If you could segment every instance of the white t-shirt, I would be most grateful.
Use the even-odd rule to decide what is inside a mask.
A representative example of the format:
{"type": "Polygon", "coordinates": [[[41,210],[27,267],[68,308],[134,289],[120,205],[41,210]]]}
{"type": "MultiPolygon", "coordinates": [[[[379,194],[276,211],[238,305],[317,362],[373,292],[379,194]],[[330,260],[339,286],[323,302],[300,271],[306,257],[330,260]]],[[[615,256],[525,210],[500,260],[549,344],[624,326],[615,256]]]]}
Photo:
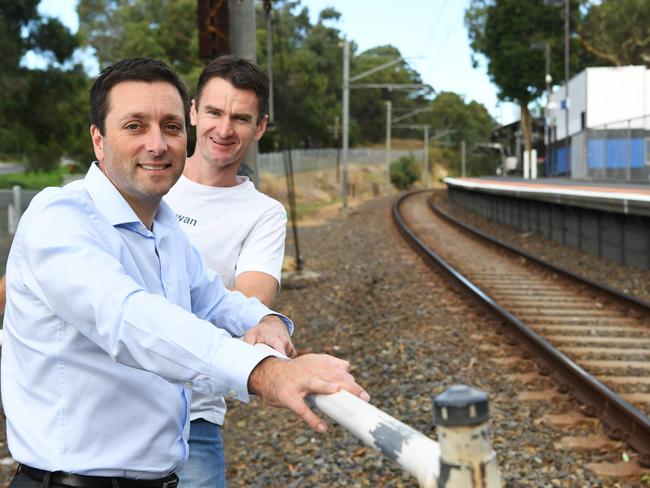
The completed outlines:
{"type": "MultiPolygon", "coordinates": [[[[182,176],[164,198],[166,202],[175,212],[181,226],[191,241],[203,254],[207,265],[219,274],[227,288],[233,288],[238,275],[247,271],[264,272],[274,277],[280,284],[287,218],[286,212],[282,204],[258,191],[247,177],[238,176],[239,185],[232,187],[217,187],[202,185],[182,176]]],[[[190,420],[202,418],[222,426],[226,411],[226,404],[222,397],[217,398],[193,392],[190,420]]]]}

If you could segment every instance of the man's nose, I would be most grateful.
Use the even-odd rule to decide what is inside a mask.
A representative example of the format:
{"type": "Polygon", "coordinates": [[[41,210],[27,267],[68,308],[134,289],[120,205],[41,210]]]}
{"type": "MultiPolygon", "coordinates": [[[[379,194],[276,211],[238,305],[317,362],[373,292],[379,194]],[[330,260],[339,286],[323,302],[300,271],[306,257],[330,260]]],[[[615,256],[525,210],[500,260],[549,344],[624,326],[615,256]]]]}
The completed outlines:
{"type": "Polygon", "coordinates": [[[217,133],[220,137],[225,138],[230,136],[233,132],[233,124],[231,118],[226,116],[223,116],[218,119],[216,127],[217,133]]]}
{"type": "Polygon", "coordinates": [[[147,137],[145,145],[145,149],[150,152],[155,156],[159,156],[163,154],[167,149],[167,145],[164,133],[162,131],[160,128],[154,127],[147,133],[147,137]]]}

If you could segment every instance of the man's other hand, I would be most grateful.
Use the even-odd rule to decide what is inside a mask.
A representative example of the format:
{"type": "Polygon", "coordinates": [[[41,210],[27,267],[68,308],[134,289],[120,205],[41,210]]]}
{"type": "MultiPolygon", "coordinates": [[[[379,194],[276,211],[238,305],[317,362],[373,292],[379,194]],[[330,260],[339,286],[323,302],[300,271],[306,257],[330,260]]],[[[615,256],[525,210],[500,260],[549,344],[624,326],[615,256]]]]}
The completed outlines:
{"type": "Polygon", "coordinates": [[[291,360],[285,360],[272,357],[267,357],[256,366],[249,376],[248,386],[251,393],[261,396],[272,406],[288,408],[304,419],[314,430],[323,433],[327,431],[327,424],[316,415],[307,405],[304,400],[307,395],[314,394],[332,394],[344,389],[366,401],[370,398],[367,392],[357,383],[349,372],[350,364],[346,361],[328,355],[318,354],[307,354],[291,360]]]}
{"type": "Polygon", "coordinates": [[[263,343],[282,353],[291,358],[296,357],[297,353],[293,345],[286,325],[278,316],[272,315],[268,315],[263,318],[258,325],[248,330],[244,336],[243,340],[252,345],[259,343],[263,343]]]}

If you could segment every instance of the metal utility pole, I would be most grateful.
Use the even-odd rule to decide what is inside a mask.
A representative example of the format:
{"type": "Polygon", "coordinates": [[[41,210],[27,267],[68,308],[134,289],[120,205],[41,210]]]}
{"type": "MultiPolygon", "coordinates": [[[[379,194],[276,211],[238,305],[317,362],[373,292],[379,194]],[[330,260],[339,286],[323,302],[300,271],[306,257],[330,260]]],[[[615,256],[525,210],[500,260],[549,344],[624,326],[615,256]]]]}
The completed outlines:
{"type": "MultiPolygon", "coordinates": [[[[342,113],[343,124],[342,128],[343,134],[342,152],[343,164],[343,208],[347,208],[347,183],[348,179],[349,115],[349,97],[351,88],[385,88],[392,90],[406,89],[406,90],[426,88],[428,85],[420,84],[400,84],[392,83],[350,84],[365,77],[394,65],[404,60],[404,58],[399,57],[354,76],[350,79],[349,68],[350,58],[349,43],[346,39],[343,43],[343,100],[342,113]]],[[[387,180],[390,181],[389,170],[387,180]]]]}
{"type": "Polygon", "coordinates": [[[545,73],[546,93],[547,99],[546,103],[545,118],[546,132],[547,142],[545,158],[545,167],[550,167],[548,162],[552,152],[551,139],[552,131],[550,121],[550,110],[549,106],[552,92],[552,83],[550,49],[550,44],[547,40],[545,43],[545,73]]]}
{"type": "Polygon", "coordinates": [[[564,62],[565,88],[565,129],[566,133],[565,146],[565,161],[567,164],[565,170],[571,170],[568,166],[570,145],[569,140],[569,112],[570,108],[569,89],[570,65],[570,0],[564,0],[564,26],[565,58],[564,62]]]}
{"type": "MultiPolygon", "coordinates": [[[[230,38],[231,54],[235,56],[244,58],[255,63],[257,61],[256,56],[256,30],[254,0],[228,0],[228,5],[230,20],[230,38]]],[[[251,170],[253,174],[253,181],[256,187],[259,182],[259,174],[257,161],[258,149],[257,141],[253,141],[250,146],[243,160],[243,164],[247,165],[251,170]]]]}
{"type": "Polygon", "coordinates": [[[347,210],[348,202],[348,163],[349,131],[349,95],[350,87],[349,64],[350,53],[349,42],[345,39],[343,49],[343,81],[342,132],[342,148],[343,170],[342,186],[343,188],[343,208],[347,210]]]}
{"type": "Polygon", "coordinates": [[[429,188],[429,158],[428,154],[429,144],[429,126],[425,124],[424,129],[424,151],[423,156],[424,186],[425,188],[429,188]]]}
{"type": "Polygon", "coordinates": [[[464,178],[466,175],[466,145],[465,140],[461,140],[461,176],[464,178]]]}
{"type": "Polygon", "coordinates": [[[272,31],[272,20],[271,15],[272,7],[271,0],[264,0],[264,7],[266,22],[267,58],[267,72],[269,80],[269,123],[274,123],[274,87],[273,64],[273,54],[272,31]]]}
{"type": "Polygon", "coordinates": [[[390,189],[390,173],[391,153],[392,123],[391,119],[392,115],[392,101],[388,100],[390,101],[385,101],[386,107],[386,187],[385,194],[388,194],[390,189]]]}

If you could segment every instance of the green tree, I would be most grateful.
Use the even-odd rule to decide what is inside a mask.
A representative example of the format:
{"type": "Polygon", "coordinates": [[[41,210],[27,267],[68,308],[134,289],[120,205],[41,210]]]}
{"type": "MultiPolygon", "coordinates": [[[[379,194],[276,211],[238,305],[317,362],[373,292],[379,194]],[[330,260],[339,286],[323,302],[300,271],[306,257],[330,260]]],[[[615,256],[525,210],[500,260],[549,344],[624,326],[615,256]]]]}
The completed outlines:
{"type": "MultiPolygon", "coordinates": [[[[562,9],[554,6],[547,6],[540,0],[472,0],[465,17],[472,48],[475,53],[486,57],[488,74],[499,90],[498,95],[499,99],[518,103],[521,114],[521,121],[526,151],[532,148],[532,121],[528,105],[545,91],[544,71],[544,56],[542,51],[531,49],[531,44],[541,42],[549,42],[552,49],[552,61],[551,72],[554,79],[563,79],[563,30],[562,9]]],[[[571,16],[571,25],[575,28],[579,21],[581,0],[575,0],[570,2],[571,16]]],[[[575,73],[581,59],[578,41],[573,39],[571,48],[572,56],[572,72],[575,73]]]]}
{"type": "Polygon", "coordinates": [[[78,45],[77,37],[58,20],[39,16],[37,10],[39,0],[5,0],[0,14],[0,42],[2,71],[0,69],[0,115],[5,122],[0,129],[0,153],[6,157],[23,159],[33,169],[48,169],[54,167],[63,155],[77,156],[80,148],[76,141],[78,136],[70,130],[79,116],[79,107],[75,106],[78,92],[85,88],[86,77],[79,66],[67,66],[69,59],[78,45]],[[20,64],[24,55],[31,50],[42,56],[47,62],[46,69],[30,69],[20,64]]]}
{"type": "Polygon", "coordinates": [[[198,57],[198,36],[196,0],[80,0],[77,9],[80,24],[79,31],[84,45],[91,46],[95,51],[102,68],[122,58],[140,56],[157,58],[172,66],[184,79],[189,86],[193,87],[205,63],[198,57]]]}
{"type": "MultiPolygon", "coordinates": [[[[315,25],[310,23],[308,9],[296,1],[280,1],[274,3],[272,18],[274,60],[275,126],[278,131],[269,133],[261,141],[261,149],[289,145],[293,147],[320,147],[334,144],[334,124],[336,116],[340,113],[340,84],[342,56],[339,45],[340,33],[336,26],[340,14],[333,9],[326,9],[321,12],[315,25]]],[[[267,68],[266,35],[266,25],[260,4],[257,25],[264,27],[258,30],[258,59],[263,69],[267,68]]]]}
{"type": "Polygon", "coordinates": [[[428,123],[431,127],[431,136],[435,144],[443,144],[443,148],[438,153],[442,163],[450,169],[455,169],[460,159],[460,154],[459,150],[461,141],[465,141],[468,154],[473,154],[474,164],[470,166],[474,174],[491,174],[499,161],[493,154],[479,154],[481,150],[490,140],[491,131],[498,125],[484,106],[476,101],[466,102],[463,96],[450,92],[440,92],[430,104],[430,111],[417,116],[419,123],[428,123]]]}
{"type": "MultiPolygon", "coordinates": [[[[350,106],[351,118],[358,128],[361,141],[374,142],[381,141],[385,137],[386,123],[386,102],[390,101],[392,105],[393,117],[399,116],[429,103],[424,94],[433,90],[429,89],[421,89],[397,88],[393,90],[385,88],[364,88],[351,90],[351,101],[350,106]]],[[[408,85],[422,85],[422,80],[420,74],[412,68],[404,59],[395,64],[359,80],[356,84],[385,84],[408,85]]],[[[351,76],[364,72],[401,57],[400,51],[392,45],[387,45],[372,48],[354,57],[351,66],[351,76]]],[[[412,118],[404,122],[412,122],[412,118]]]]}
{"type": "Polygon", "coordinates": [[[650,66],[650,3],[646,0],[604,0],[600,3],[591,5],[579,29],[581,46],[601,64],[618,66],[631,65],[643,65],[650,66]]]}

